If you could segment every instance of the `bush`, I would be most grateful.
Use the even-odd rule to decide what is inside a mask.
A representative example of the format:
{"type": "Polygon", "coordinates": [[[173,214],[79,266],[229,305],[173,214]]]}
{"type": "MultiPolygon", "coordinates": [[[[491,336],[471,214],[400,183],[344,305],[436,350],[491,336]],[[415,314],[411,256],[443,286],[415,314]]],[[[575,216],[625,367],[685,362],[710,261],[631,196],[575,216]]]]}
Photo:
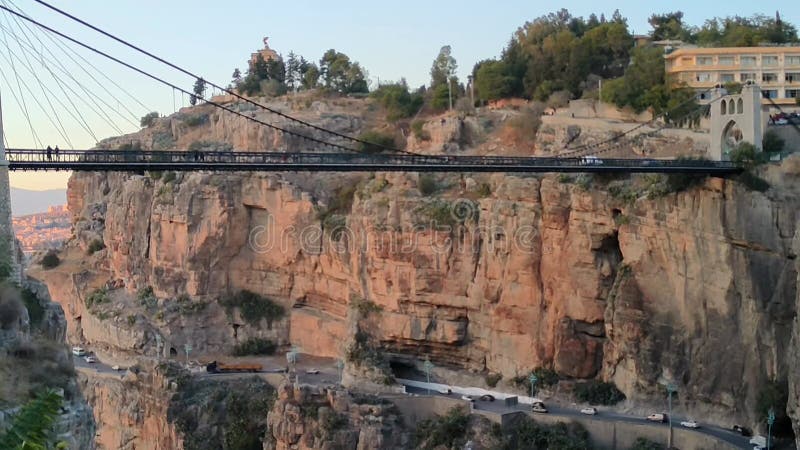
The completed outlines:
{"type": "Polygon", "coordinates": [[[44,269],[51,269],[57,267],[61,262],[55,250],[48,250],[42,259],[41,264],[44,269]]]}
{"type": "Polygon", "coordinates": [[[135,315],[128,315],[127,318],[127,322],[129,326],[132,326],[136,324],[137,318],[135,315]]]}
{"type": "Polygon", "coordinates": [[[784,150],[785,142],[774,130],[768,130],[765,134],[763,138],[762,145],[763,151],[769,153],[779,153],[784,150]]]}
{"type": "Polygon", "coordinates": [[[421,194],[427,196],[434,194],[437,190],[438,186],[435,178],[433,175],[426,173],[421,173],[418,177],[418,188],[421,194]]]}
{"type": "Polygon", "coordinates": [[[193,115],[189,116],[184,119],[184,123],[189,127],[196,127],[205,124],[208,120],[208,115],[199,114],[197,115],[193,115]]]}
{"type": "Polygon", "coordinates": [[[233,350],[233,356],[262,355],[273,355],[277,347],[275,343],[270,340],[261,338],[251,338],[243,342],[236,344],[233,350]]]}
{"type": "Polygon", "coordinates": [[[439,447],[448,448],[462,448],[466,442],[467,438],[467,427],[469,420],[468,412],[463,407],[454,407],[445,415],[419,422],[415,431],[415,444],[417,449],[424,450],[432,450],[439,447]]]}
{"type": "Polygon", "coordinates": [[[158,301],[151,286],[146,287],[141,289],[137,292],[137,297],[139,304],[147,309],[153,309],[158,305],[158,301]]]}
{"type": "Polygon", "coordinates": [[[487,183],[483,183],[479,184],[476,192],[479,197],[481,198],[485,198],[491,196],[492,192],[491,185],[487,183]]]}
{"type": "Polygon", "coordinates": [[[665,450],[665,445],[661,444],[641,437],[636,439],[636,440],[629,450],[665,450]]]}
{"type": "Polygon", "coordinates": [[[485,379],[486,385],[492,388],[493,388],[497,386],[498,382],[502,379],[502,375],[497,373],[490,373],[486,375],[485,379]]]}
{"type": "Polygon", "coordinates": [[[363,142],[359,143],[358,151],[362,153],[372,154],[381,152],[388,149],[392,149],[395,147],[394,136],[375,130],[365,132],[358,136],[358,139],[363,142]]]}
{"type": "Polygon", "coordinates": [[[414,135],[418,140],[425,141],[429,141],[431,138],[430,133],[424,129],[425,122],[421,120],[415,120],[411,125],[411,129],[414,135]]]}
{"type": "Polygon", "coordinates": [[[176,180],[177,176],[176,172],[170,171],[166,171],[168,172],[164,172],[161,178],[164,184],[172,182],[176,180]]]}
{"type": "Polygon", "coordinates": [[[94,239],[89,245],[87,251],[87,255],[91,255],[98,251],[105,249],[105,245],[103,241],[99,239],[94,239]]]}
{"type": "Polygon", "coordinates": [[[419,92],[409,93],[407,85],[401,83],[380,85],[376,90],[371,93],[371,97],[375,98],[387,111],[387,117],[389,121],[395,121],[399,119],[413,116],[421,107],[424,101],[422,96],[419,92]]]}
{"type": "Polygon", "coordinates": [[[140,120],[140,126],[143,128],[149,127],[155,124],[156,120],[160,117],[158,112],[151,112],[143,116],[140,120]]]}
{"type": "Polygon", "coordinates": [[[492,448],[500,450],[535,449],[551,449],[574,450],[591,448],[589,441],[589,435],[586,429],[579,424],[574,422],[566,423],[562,422],[551,425],[545,425],[535,422],[529,417],[521,417],[513,422],[504,430],[500,429],[494,432],[495,436],[499,433],[501,442],[492,448]]]}
{"type": "Polygon", "coordinates": [[[512,130],[515,140],[522,142],[533,142],[536,138],[537,133],[541,124],[541,117],[544,111],[543,106],[539,103],[535,103],[530,107],[521,110],[521,114],[513,118],[509,121],[507,126],[512,130]]]}
{"type": "Polygon", "coordinates": [[[357,311],[358,311],[361,317],[365,317],[372,313],[380,313],[383,309],[381,306],[376,304],[372,301],[359,297],[355,297],[351,299],[350,306],[357,311]]]}
{"type": "Polygon", "coordinates": [[[84,302],[87,309],[91,309],[93,306],[109,302],[110,298],[109,298],[107,289],[103,287],[95,290],[88,295],[85,299],[84,302]]]}
{"type": "Polygon", "coordinates": [[[625,395],[618,389],[614,383],[608,382],[589,381],[591,382],[582,383],[575,385],[575,396],[579,401],[588,403],[594,405],[613,405],[625,399],[625,395]]]}
{"type": "Polygon", "coordinates": [[[743,184],[750,190],[761,192],[767,191],[770,187],[769,183],[765,180],[748,170],[747,170],[739,174],[734,179],[743,184]]]}
{"type": "Polygon", "coordinates": [[[231,295],[220,300],[220,303],[225,307],[228,314],[232,314],[234,309],[238,309],[243,319],[250,324],[255,326],[259,324],[262,320],[266,320],[269,328],[271,328],[273,322],[282,319],[285,314],[284,308],[280,305],[267,298],[255,293],[245,290],[243,290],[234,295],[231,295]]]}

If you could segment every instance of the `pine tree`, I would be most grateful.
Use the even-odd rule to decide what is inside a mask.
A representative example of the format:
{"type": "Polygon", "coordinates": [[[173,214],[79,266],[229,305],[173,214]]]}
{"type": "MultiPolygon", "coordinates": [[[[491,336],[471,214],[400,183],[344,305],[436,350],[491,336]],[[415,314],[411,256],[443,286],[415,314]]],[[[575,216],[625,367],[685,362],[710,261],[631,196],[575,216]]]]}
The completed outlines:
{"type": "Polygon", "coordinates": [[[198,78],[195,83],[193,89],[193,93],[190,97],[190,103],[193,107],[197,104],[198,100],[203,98],[206,90],[206,81],[202,78],[198,78]]]}

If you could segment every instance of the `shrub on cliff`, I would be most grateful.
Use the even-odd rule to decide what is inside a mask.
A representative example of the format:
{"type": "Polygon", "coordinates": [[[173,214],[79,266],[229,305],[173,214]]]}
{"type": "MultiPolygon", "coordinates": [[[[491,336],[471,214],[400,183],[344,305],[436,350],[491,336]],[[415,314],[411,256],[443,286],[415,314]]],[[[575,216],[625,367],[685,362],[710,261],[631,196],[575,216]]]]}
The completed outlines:
{"type": "Polygon", "coordinates": [[[374,130],[362,133],[357,137],[361,142],[358,148],[359,152],[369,154],[378,153],[395,147],[394,137],[389,134],[374,130]]]}
{"type": "Polygon", "coordinates": [[[546,425],[534,422],[530,417],[521,417],[514,421],[501,432],[500,443],[494,447],[500,450],[533,449],[552,449],[575,450],[591,448],[589,441],[589,435],[586,429],[578,423],[572,422],[568,423],[560,422],[554,425],[546,425]]]}
{"type": "Polygon", "coordinates": [[[664,450],[665,446],[659,443],[651,441],[645,438],[637,438],[633,445],[629,450],[664,450]]]}
{"type": "Polygon", "coordinates": [[[579,401],[588,403],[594,405],[598,404],[603,405],[613,405],[625,399],[625,395],[618,389],[614,383],[606,382],[591,381],[584,383],[580,383],[575,386],[575,396],[579,401]]]}
{"type": "Polygon", "coordinates": [[[466,444],[468,431],[469,415],[465,408],[461,407],[454,407],[444,415],[429,419],[419,422],[415,431],[415,444],[417,449],[422,450],[432,450],[438,448],[461,448],[466,444]]]}
{"type": "Polygon", "coordinates": [[[99,288],[90,293],[85,299],[84,302],[87,309],[91,309],[95,305],[109,302],[108,292],[106,288],[99,288]]]}
{"type": "Polygon", "coordinates": [[[243,342],[236,344],[232,352],[233,356],[262,355],[273,355],[276,349],[276,344],[270,340],[261,338],[251,338],[243,342]]]}
{"type": "Polygon", "coordinates": [[[44,269],[51,269],[57,267],[61,262],[55,250],[48,250],[48,251],[41,260],[41,264],[44,269]]]}
{"type": "Polygon", "coordinates": [[[36,294],[32,291],[28,289],[21,289],[21,299],[28,311],[29,318],[31,325],[38,325],[43,319],[45,314],[45,310],[36,294]]]}
{"type": "Polygon", "coordinates": [[[140,120],[140,126],[143,128],[149,127],[155,124],[156,120],[160,117],[158,112],[151,112],[143,116],[140,120]]]}
{"type": "Polygon", "coordinates": [[[90,255],[94,254],[98,251],[105,249],[105,245],[103,241],[100,239],[94,239],[89,245],[87,250],[87,254],[90,255]]]}
{"type": "Polygon", "coordinates": [[[285,310],[282,306],[263,296],[246,290],[243,290],[233,295],[229,295],[220,299],[220,303],[226,310],[229,315],[233,315],[233,311],[238,309],[243,319],[251,325],[256,326],[263,320],[266,320],[268,327],[271,328],[273,323],[281,319],[285,316],[285,310]]]}

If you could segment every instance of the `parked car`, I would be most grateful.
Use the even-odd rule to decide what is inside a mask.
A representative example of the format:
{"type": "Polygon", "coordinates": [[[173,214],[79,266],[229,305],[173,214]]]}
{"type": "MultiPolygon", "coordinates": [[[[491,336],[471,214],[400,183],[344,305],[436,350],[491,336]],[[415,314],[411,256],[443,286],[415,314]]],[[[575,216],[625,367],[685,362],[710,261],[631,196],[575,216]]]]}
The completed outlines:
{"type": "Polygon", "coordinates": [[[306,374],[319,374],[320,372],[320,370],[319,369],[311,368],[306,370],[306,374]]]}
{"type": "Polygon", "coordinates": [[[748,437],[752,435],[752,434],[751,430],[745,427],[738,425],[733,425],[732,429],[733,431],[738,433],[743,436],[748,437]]]}
{"type": "Polygon", "coordinates": [[[690,428],[699,428],[699,427],[698,423],[694,420],[693,419],[689,419],[681,422],[680,423],[683,427],[690,428]]]}
{"type": "Polygon", "coordinates": [[[462,395],[460,399],[468,401],[473,402],[475,401],[474,397],[470,395],[462,395]]]}
{"type": "Polygon", "coordinates": [[[90,355],[88,357],[87,355],[84,359],[86,363],[96,363],[97,361],[95,357],[90,355]]]}
{"type": "Polygon", "coordinates": [[[80,347],[73,347],[72,350],[72,354],[75,356],[81,357],[87,354],[84,348],[80,347]]]}
{"type": "Polygon", "coordinates": [[[646,420],[650,421],[663,423],[667,421],[667,415],[662,413],[654,413],[647,416],[646,420]]]}
{"type": "Polygon", "coordinates": [[[119,365],[115,365],[111,367],[112,370],[119,371],[121,370],[121,367],[119,365]]]}
{"type": "Polygon", "coordinates": [[[540,402],[536,402],[532,404],[531,411],[535,413],[547,413],[548,411],[545,406],[544,403],[540,402]]]}
{"type": "Polygon", "coordinates": [[[493,402],[495,399],[494,395],[486,394],[479,397],[479,400],[484,401],[488,401],[493,402]]]}
{"type": "Polygon", "coordinates": [[[598,412],[596,408],[592,407],[585,407],[587,408],[583,408],[579,411],[583,414],[590,415],[596,415],[598,412]]]}

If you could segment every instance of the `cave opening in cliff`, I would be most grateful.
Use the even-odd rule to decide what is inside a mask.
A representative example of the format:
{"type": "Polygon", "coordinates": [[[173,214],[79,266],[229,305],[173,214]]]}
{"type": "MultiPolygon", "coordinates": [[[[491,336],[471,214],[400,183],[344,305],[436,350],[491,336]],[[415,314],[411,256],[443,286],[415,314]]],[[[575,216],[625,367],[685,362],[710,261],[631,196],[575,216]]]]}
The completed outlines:
{"type": "Polygon", "coordinates": [[[177,357],[178,354],[176,349],[174,347],[170,347],[169,352],[171,358],[177,357]]]}

